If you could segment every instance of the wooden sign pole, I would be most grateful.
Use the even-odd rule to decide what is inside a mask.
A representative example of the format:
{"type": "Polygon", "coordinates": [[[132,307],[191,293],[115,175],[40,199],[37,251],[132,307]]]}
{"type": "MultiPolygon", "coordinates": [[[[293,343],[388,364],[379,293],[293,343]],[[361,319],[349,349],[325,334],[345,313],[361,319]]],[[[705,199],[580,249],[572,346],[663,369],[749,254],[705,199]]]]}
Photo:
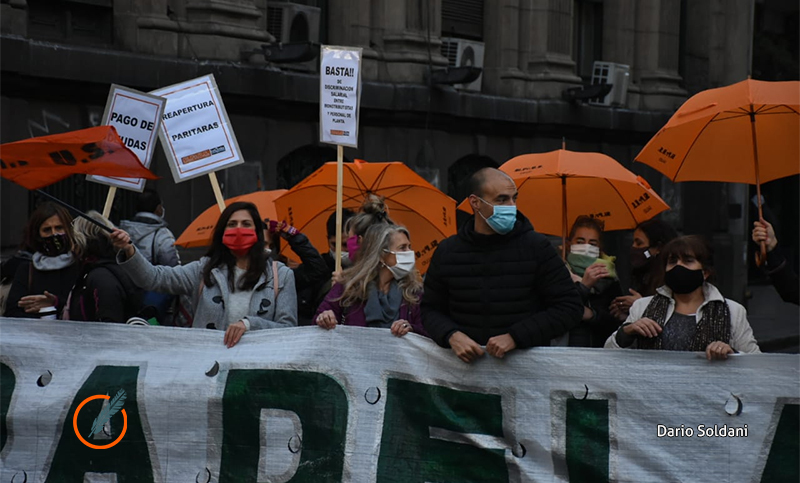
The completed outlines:
{"type": "Polygon", "coordinates": [[[342,244],[342,227],[343,193],[343,145],[337,145],[337,187],[336,210],[336,240],[335,263],[335,269],[338,273],[342,268],[341,264],[342,244]]]}
{"type": "Polygon", "coordinates": [[[222,194],[217,177],[215,172],[212,172],[208,175],[211,182],[214,193],[216,200],[221,212],[225,210],[226,206],[222,194]]]}
{"type": "Polygon", "coordinates": [[[108,219],[110,214],[117,189],[118,188],[112,185],[109,189],[103,210],[102,215],[108,219]]]}

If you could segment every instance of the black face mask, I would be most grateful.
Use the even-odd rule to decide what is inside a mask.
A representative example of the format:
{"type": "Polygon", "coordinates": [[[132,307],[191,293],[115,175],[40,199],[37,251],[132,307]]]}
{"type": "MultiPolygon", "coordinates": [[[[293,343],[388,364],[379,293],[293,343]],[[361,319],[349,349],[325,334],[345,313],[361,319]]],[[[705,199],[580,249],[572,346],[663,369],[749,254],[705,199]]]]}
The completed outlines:
{"type": "Polygon", "coordinates": [[[650,253],[649,247],[643,248],[639,248],[631,247],[630,252],[630,260],[632,268],[637,269],[644,267],[650,263],[654,258],[650,253]]]}
{"type": "Polygon", "coordinates": [[[677,265],[670,270],[666,272],[664,277],[665,283],[675,294],[688,294],[694,291],[703,285],[704,282],[703,269],[692,270],[680,265],[677,265]]]}
{"type": "Polygon", "coordinates": [[[54,257],[68,252],[70,248],[66,234],[57,234],[52,236],[41,238],[41,251],[45,256],[54,257]]]}

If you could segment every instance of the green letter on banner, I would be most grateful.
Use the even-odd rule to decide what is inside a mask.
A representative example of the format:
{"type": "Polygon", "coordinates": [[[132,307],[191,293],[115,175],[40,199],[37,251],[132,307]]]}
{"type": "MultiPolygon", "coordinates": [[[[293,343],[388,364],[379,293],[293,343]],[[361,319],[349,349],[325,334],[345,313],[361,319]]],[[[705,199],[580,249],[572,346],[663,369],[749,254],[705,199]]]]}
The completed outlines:
{"type": "Polygon", "coordinates": [[[305,482],[342,481],[348,412],[348,403],[345,391],[336,380],[324,374],[289,370],[237,370],[229,371],[223,397],[223,430],[222,455],[219,482],[258,481],[260,442],[260,419],[261,409],[280,409],[294,412],[300,420],[303,428],[303,436],[300,459],[297,471],[289,481],[296,483],[305,482]]]}
{"type": "Polygon", "coordinates": [[[795,482],[800,481],[800,463],[797,458],[800,453],[800,404],[786,404],[783,409],[777,426],[765,468],[761,478],[761,482],[795,482]]]}
{"type": "Polygon", "coordinates": [[[0,448],[0,452],[5,446],[8,436],[7,416],[10,408],[10,404],[15,385],[16,379],[13,370],[5,364],[0,364],[0,448]]]}
{"type": "Polygon", "coordinates": [[[592,483],[609,481],[609,427],[608,400],[589,400],[567,399],[566,404],[566,459],[570,483],[588,482],[592,483]]]}
{"type": "Polygon", "coordinates": [[[404,483],[432,481],[439,482],[508,482],[508,474],[503,448],[488,449],[466,444],[431,438],[431,428],[453,432],[487,435],[503,438],[501,397],[497,395],[476,393],[390,378],[387,384],[387,398],[377,474],[377,482],[382,483],[393,482],[404,483]]]}
{"type": "MultiPolygon", "coordinates": [[[[118,366],[97,366],[82,386],[73,400],[62,426],[62,433],[47,477],[46,482],[84,482],[84,473],[116,473],[118,483],[154,482],[150,457],[138,409],[137,388],[138,367],[118,366]],[[88,447],[77,438],[73,426],[73,418],[78,405],[87,398],[94,395],[108,395],[113,398],[121,388],[126,392],[126,398],[122,407],[127,414],[127,431],[119,442],[111,448],[99,450],[88,447]]],[[[123,426],[123,416],[121,410],[113,415],[110,421],[112,430],[111,439],[98,440],[96,434],[91,438],[87,437],[91,431],[95,419],[99,414],[103,405],[103,400],[92,400],[82,407],[78,416],[77,425],[82,437],[91,444],[101,446],[112,443],[121,433],[123,426]]]]}

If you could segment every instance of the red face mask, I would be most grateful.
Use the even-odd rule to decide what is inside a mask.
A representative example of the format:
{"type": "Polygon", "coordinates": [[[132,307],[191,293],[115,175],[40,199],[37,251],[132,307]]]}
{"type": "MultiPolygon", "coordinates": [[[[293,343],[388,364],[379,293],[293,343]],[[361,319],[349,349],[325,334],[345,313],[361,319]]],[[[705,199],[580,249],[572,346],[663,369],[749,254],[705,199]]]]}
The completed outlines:
{"type": "Polygon", "coordinates": [[[223,235],[223,244],[230,249],[232,253],[238,257],[246,255],[249,251],[257,242],[257,235],[254,229],[248,228],[243,228],[239,227],[226,229],[223,235]]]}

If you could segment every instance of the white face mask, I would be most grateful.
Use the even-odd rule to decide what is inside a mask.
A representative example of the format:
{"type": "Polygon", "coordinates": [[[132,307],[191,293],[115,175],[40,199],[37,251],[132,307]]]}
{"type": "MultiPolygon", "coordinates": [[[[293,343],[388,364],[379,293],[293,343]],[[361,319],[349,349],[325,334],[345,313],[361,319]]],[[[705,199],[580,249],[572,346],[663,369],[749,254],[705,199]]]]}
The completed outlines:
{"type": "Polygon", "coordinates": [[[415,253],[412,251],[393,252],[388,250],[383,250],[396,256],[396,265],[390,267],[384,263],[383,265],[390,270],[396,280],[399,280],[405,277],[415,267],[415,253]]]}
{"type": "Polygon", "coordinates": [[[590,257],[597,258],[600,256],[600,251],[599,247],[589,244],[574,244],[570,246],[570,253],[578,255],[585,255],[590,257]]]}
{"type": "Polygon", "coordinates": [[[165,209],[162,204],[162,212],[160,216],[160,217],[163,221],[165,218],[165,209]]]}

